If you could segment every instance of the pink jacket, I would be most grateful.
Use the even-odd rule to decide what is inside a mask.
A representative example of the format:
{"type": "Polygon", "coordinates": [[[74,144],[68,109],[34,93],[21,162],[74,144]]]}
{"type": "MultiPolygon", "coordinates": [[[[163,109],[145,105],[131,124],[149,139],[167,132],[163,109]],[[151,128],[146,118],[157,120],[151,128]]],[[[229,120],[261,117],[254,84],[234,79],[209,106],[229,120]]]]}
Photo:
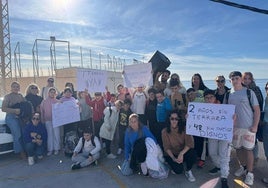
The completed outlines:
{"type": "Polygon", "coordinates": [[[43,100],[40,107],[41,111],[41,120],[43,123],[47,121],[52,121],[52,104],[58,103],[60,101],[55,98],[52,98],[48,97],[47,99],[43,100]]]}

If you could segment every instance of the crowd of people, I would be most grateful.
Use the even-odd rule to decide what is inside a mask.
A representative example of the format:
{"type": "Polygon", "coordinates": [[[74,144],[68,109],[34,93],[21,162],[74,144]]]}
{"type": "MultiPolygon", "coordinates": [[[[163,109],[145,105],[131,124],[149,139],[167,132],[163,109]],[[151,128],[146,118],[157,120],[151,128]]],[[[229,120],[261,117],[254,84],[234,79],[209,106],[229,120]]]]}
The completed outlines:
{"type": "MultiPolygon", "coordinates": [[[[40,90],[39,85],[31,84],[26,88],[25,97],[20,93],[20,84],[16,82],[11,83],[11,92],[4,97],[2,111],[6,112],[6,122],[14,138],[14,152],[22,158],[28,158],[28,164],[33,165],[37,160],[41,160],[44,156],[57,155],[62,150],[61,146],[65,144],[61,137],[61,128],[53,126],[52,115],[52,104],[70,101],[79,106],[80,112],[80,121],[76,130],[80,138],[72,152],[71,159],[73,163],[71,169],[76,170],[96,162],[101,156],[101,149],[105,147],[105,156],[109,159],[114,159],[124,152],[124,160],[120,168],[123,175],[131,175],[137,171],[144,175],[159,179],[168,177],[169,172],[176,174],[184,173],[186,178],[193,183],[196,179],[191,169],[195,163],[198,168],[203,168],[206,162],[206,158],[209,154],[215,167],[208,172],[213,175],[220,174],[222,188],[228,188],[229,166],[231,149],[233,145],[240,166],[234,174],[239,177],[245,175],[244,184],[253,185],[254,181],[254,175],[253,171],[254,165],[258,160],[258,141],[262,141],[266,158],[268,158],[268,81],[265,86],[267,96],[264,101],[260,88],[256,84],[251,72],[242,73],[238,71],[234,71],[229,74],[229,79],[233,88],[226,87],[226,79],[222,74],[215,77],[216,89],[207,88],[200,74],[194,74],[191,79],[191,88],[185,88],[182,83],[178,74],[166,70],[155,74],[154,85],[147,89],[142,82],[135,88],[126,88],[120,83],[117,87],[117,93],[111,94],[106,87],[106,93],[96,92],[92,98],[88,90],[76,92],[72,83],[67,82],[63,91],[59,92],[55,86],[53,77],[47,80],[47,85],[40,90]],[[189,135],[186,134],[187,107],[189,102],[221,104],[235,104],[235,113],[233,117],[233,142],[189,135]],[[113,142],[118,151],[115,155],[112,151],[111,146],[113,142]]],[[[63,136],[72,128],[72,124],[63,125],[64,131],[63,136]]],[[[268,178],[264,178],[263,182],[268,185],[268,178]]]]}

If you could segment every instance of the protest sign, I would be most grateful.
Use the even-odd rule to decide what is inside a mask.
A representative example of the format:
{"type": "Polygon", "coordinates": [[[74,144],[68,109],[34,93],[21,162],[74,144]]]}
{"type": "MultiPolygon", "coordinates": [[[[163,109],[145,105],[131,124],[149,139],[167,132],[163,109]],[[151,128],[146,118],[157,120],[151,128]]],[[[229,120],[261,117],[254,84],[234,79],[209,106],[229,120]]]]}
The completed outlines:
{"type": "Polygon", "coordinates": [[[77,90],[79,91],[83,91],[86,89],[91,92],[102,92],[106,91],[105,88],[106,85],[107,87],[107,71],[102,70],[86,69],[77,69],[77,90]]]}
{"type": "Polygon", "coordinates": [[[133,88],[138,87],[138,85],[142,84],[145,86],[151,86],[152,84],[152,67],[151,63],[139,63],[141,64],[136,64],[128,65],[124,66],[124,86],[125,86],[129,88],[133,88]]]}
{"type": "Polygon", "coordinates": [[[52,119],[53,127],[56,127],[61,126],[66,124],[75,122],[80,121],[80,115],[79,106],[75,103],[72,101],[66,101],[62,103],[56,103],[52,105],[52,119]]]}
{"type": "Polygon", "coordinates": [[[235,112],[235,105],[220,104],[202,103],[191,102],[188,106],[188,115],[186,125],[186,134],[215,139],[232,141],[233,133],[233,116],[235,112]]]}

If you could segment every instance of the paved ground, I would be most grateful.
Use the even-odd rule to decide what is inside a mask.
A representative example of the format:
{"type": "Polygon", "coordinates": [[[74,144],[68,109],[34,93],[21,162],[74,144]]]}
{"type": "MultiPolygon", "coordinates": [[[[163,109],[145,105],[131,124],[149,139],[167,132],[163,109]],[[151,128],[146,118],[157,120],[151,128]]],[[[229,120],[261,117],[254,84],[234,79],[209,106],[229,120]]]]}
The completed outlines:
{"type": "MultiPolygon", "coordinates": [[[[197,180],[193,183],[188,182],[184,175],[174,175],[170,173],[167,179],[160,180],[142,176],[138,174],[126,177],[121,175],[120,171],[118,170],[117,166],[121,164],[123,160],[123,156],[120,156],[116,159],[107,159],[104,157],[100,160],[97,166],[91,166],[80,170],[74,171],[70,171],[71,162],[70,158],[65,157],[62,153],[56,156],[45,157],[45,158],[39,161],[33,166],[28,166],[27,160],[23,161],[17,156],[11,153],[10,154],[0,155],[0,188],[47,188],[56,188],[60,187],[69,188],[89,187],[108,188],[126,188],[124,187],[135,188],[144,187],[148,188],[152,187],[156,188],[161,187],[175,187],[192,188],[199,187],[206,183],[210,184],[217,180],[217,176],[212,176],[207,173],[213,166],[208,158],[206,165],[203,169],[198,169],[194,165],[193,172],[197,180]]],[[[254,171],[255,176],[254,188],[265,188],[266,186],[260,181],[264,176],[268,176],[268,165],[265,159],[264,160],[263,150],[260,151],[260,159],[254,171]]],[[[230,164],[231,170],[231,174],[228,181],[230,187],[241,187],[234,183],[234,176],[232,175],[237,165],[236,160],[232,157],[230,164]]],[[[209,185],[205,187],[220,187],[219,183],[215,186],[209,185]]]]}

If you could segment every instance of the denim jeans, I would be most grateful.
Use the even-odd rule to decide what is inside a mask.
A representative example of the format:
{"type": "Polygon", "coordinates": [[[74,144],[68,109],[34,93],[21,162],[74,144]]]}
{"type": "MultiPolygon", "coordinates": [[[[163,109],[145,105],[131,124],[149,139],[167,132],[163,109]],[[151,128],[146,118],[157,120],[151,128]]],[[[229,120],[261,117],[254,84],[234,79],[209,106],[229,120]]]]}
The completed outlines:
{"type": "Polygon", "coordinates": [[[29,157],[32,157],[36,155],[39,156],[43,155],[45,150],[45,145],[43,144],[39,145],[35,143],[29,142],[31,143],[26,143],[25,146],[26,151],[29,157]]]}
{"type": "Polygon", "coordinates": [[[17,115],[13,114],[6,114],[6,118],[5,118],[7,126],[10,128],[12,136],[13,136],[13,148],[15,153],[18,153],[23,151],[24,150],[23,147],[22,130],[22,126],[20,124],[20,119],[15,116],[17,115]]]}

